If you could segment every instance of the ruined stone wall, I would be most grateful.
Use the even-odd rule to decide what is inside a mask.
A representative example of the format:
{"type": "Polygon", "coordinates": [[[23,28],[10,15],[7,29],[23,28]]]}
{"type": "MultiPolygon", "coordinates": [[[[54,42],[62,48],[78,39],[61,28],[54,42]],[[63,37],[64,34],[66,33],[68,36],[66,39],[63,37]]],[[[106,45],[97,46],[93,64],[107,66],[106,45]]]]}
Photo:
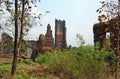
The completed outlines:
{"type": "MultiPolygon", "coordinates": [[[[35,55],[38,55],[38,53],[43,52],[47,50],[51,50],[50,51],[54,49],[54,48],[61,49],[67,49],[66,34],[66,30],[65,23],[64,19],[63,21],[59,20],[55,20],[55,41],[54,43],[54,39],[53,37],[51,27],[49,23],[47,26],[46,34],[44,35],[45,34],[40,34],[39,39],[37,41],[33,41],[32,39],[32,41],[26,40],[27,44],[28,43],[27,47],[27,51],[26,54],[29,54],[29,58],[31,54],[32,56],[33,54],[33,58],[37,56],[35,55]]],[[[13,46],[11,46],[14,42],[12,37],[11,37],[7,34],[3,33],[2,36],[2,42],[1,53],[4,54],[12,54],[13,49],[10,48],[13,46]]]]}
{"type": "Polygon", "coordinates": [[[2,33],[2,37],[1,48],[1,55],[12,55],[13,47],[13,38],[7,34],[6,33],[2,33]]]}
{"type": "Polygon", "coordinates": [[[104,23],[98,23],[100,24],[96,24],[93,26],[94,40],[94,44],[96,44],[98,42],[99,43],[101,48],[102,48],[104,43],[106,39],[106,33],[105,29],[109,27],[104,23]]]}
{"type": "Polygon", "coordinates": [[[48,24],[47,29],[45,36],[45,47],[47,47],[51,49],[55,48],[54,47],[54,39],[52,33],[51,27],[50,24],[48,24]]]}
{"type": "Polygon", "coordinates": [[[63,20],[64,21],[59,20],[55,20],[55,46],[56,48],[65,49],[67,48],[66,36],[66,32],[65,21],[63,20]]]}
{"type": "MultiPolygon", "coordinates": [[[[111,23],[111,25],[109,22],[109,24],[105,22],[101,23],[99,23],[94,25],[93,27],[94,39],[94,45],[96,45],[97,41],[100,45],[100,48],[103,48],[106,40],[106,33],[110,33],[110,46],[112,49],[113,47],[116,52],[117,45],[118,35],[118,31],[116,29],[117,26],[113,25],[115,23],[111,23]]],[[[112,20],[111,19],[111,21],[112,21],[112,20]]],[[[119,39],[120,39],[120,38],[119,37],[119,39]]],[[[119,42],[120,42],[120,41],[119,40],[119,42]]]]}

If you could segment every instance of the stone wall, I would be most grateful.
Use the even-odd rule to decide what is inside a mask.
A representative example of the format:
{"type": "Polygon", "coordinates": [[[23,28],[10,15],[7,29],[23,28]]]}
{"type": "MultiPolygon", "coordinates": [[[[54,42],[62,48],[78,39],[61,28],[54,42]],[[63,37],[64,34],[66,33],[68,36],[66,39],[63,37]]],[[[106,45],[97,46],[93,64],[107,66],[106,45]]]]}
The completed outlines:
{"type": "MultiPolygon", "coordinates": [[[[33,55],[33,58],[37,56],[35,55],[38,55],[38,53],[42,52],[42,53],[47,50],[51,51],[52,50],[55,48],[60,49],[67,49],[66,34],[66,30],[65,23],[64,19],[63,21],[59,20],[55,20],[55,43],[54,40],[50,24],[47,25],[47,28],[45,36],[44,34],[40,34],[39,39],[36,41],[32,40],[30,41],[26,40],[27,44],[28,43],[27,47],[28,49],[26,53],[26,54],[30,54],[28,55],[30,58],[30,55],[33,55]]],[[[11,37],[7,34],[3,33],[2,36],[2,46],[1,51],[3,54],[8,53],[12,53],[12,49],[8,47],[11,47],[11,45],[13,42],[13,38],[11,37]]]]}
{"type": "Polygon", "coordinates": [[[51,27],[50,24],[48,24],[47,29],[45,36],[45,47],[47,47],[51,49],[55,48],[54,47],[54,39],[52,33],[51,27]]]}
{"type": "Polygon", "coordinates": [[[1,54],[2,56],[5,55],[3,56],[12,55],[13,51],[13,38],[7,34],[6,33],[2,33],[2,37],[1,48],[1,54]]]}
{"type": "MultiPolygon", "coordinates": [[[[96,45],[97,41],[100,45],[100,48],[103,48],[106,41],[106,33],[110,33],[110,48],[114,48],[115,52],[118,44],[117,45],[118,36],[118,32],[116,24],[115,26],[114,24],[113,22],[112,24],[113,20],[111,20],[111,23],[105,22],[96,24],[93,26],[94,40],[94,45],[96,45]]],[[[119,37],[119,39],[120,39],[120,38],[119,37]]],[[[119,42],[120,44],[120,41],[119,42]]]]}
{"type": "Polygon", "coordinates": [[[63,20],[64,21],[59,20],[55,20],[55,47],[61,49],[66,49],[67,48],[66,35],[66,30],[65,21],[63,20]]]}

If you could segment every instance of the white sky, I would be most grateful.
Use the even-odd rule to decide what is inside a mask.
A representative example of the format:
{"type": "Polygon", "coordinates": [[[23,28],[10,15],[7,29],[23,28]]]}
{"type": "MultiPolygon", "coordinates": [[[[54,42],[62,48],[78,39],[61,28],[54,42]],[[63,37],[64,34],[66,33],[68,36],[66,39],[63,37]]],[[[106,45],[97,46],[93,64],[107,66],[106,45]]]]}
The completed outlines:
{"type": "Polygon", "coordinates": [[[45,14],[45,11],[50,11],[50,13],[43,17],[42,17],[40,21],[42,22],[43,26],[39,26],[39,23],[36,25],[31,29],[29,38],[31,38],[31,40],[35,40],[38,39],[38,38],[41,33],[44,34],[46,33],[48,22],[51,26],[52,31],[53,29],[53,37],[55,34],[54,35],[55,31],[55,19],[65,20],[66,21],[67,33],[67,44],[70,45],[74,46],[78,46],[76,38],[76,34],[81,34],[85,40],[87,44],[93,44],[93,29],[92,29],[94,24],[98,22],[97,19],[98,13],[96,13],[96,10],[100,7],[100,3],[98,2],[101,0],[41,0],[40,4],[39,2],[38,4],[37,2],[38,8],[34,8],[34,12],[42,12],[42,14],[45,14]]]}
{"type": "Polygon", "coordinates": [[[45,16],[41,19],[41,21],[43,25],[44,26],[40,27],[42,26],[34,27],[34,29],[32,29],[31,34],[34,38],[34,39],[38,38],[39,34],[43,33],[44,34],[45,34],[47,29],[47,25],[49,22],[51,26],[53,31],[53,37],[54,35],[55,23],[55,19],[65,20],[66,21],[67,33],[67,41],[68,45],[77,46],[78,46],[77,42],[76,41],[76,35],[77,33],[83,35],[83,37],[85,40],[87,44],[93,44],[93,29],[92,29],[94,24],[98,22],[97,19],[98,13],[96,11],[100,6],[99,0],[51,0],[53,1],[49,0],[41,0],[41,2],[36,5],[39,5],[38,9],[42,12],[44,13],[47,9],[48,10],[51,12],[45,16]]]}

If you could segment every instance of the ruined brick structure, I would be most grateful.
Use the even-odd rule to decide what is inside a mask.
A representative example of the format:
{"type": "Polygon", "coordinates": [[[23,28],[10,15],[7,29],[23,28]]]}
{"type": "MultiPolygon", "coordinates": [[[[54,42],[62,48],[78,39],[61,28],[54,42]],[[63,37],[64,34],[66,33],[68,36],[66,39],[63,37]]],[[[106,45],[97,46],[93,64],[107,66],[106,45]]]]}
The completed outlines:
{"type": "Polygon", "coordinates": [[[47,47],[51,49],[55,48],[54,47],[54,39],[52,33],[51,27],[50,24],[48,24],[47,29],[45,36],[45,47],[47,47]]]}
{"type": "Polygon", "coordinates": [[[38,41],[35,42],[33,46],[32,44],[32,51],[31,60],[32,58],[34,62],[35,60],[35,59],[38,55],[39,53],[43,53],[45,51],[49,50],[49,51],[53,50],[54,46],[54,39],[52,33],[52,32],[50,24],[48,24],[46,34],[44,35],[45,34],[40,34],[38,41]]]}
{"type": "Polygon", "coordinates": [[[37,49],[38,47],[38,52],[44,52],[46,50],[52,50],[54,47],[54,39],[52,33],[51,27],[50,24],[48,24],[46,34],[44,35],[45,34],[40,34],[39,38],[36,44],[37,49]]]}
{"type": "Polygon", "coordinates": [[[5,55],[3,56],[12,55],[13,47],[13,38],[7,34],[6,33],[2,33],[2,37],[1,50],[1,54],[2,56],[5,55]]]}
{"type": "Polygon", "coordinates": [[[52,50],[55,48],[60,49],[67,49],[66,36],[66,32],[65,21],[57,20],[55,20],[55,45],[54,43],[54,39],[52,33],[51,27],[50,24],[48,24],[46,34],[44,35],[45,34],[40,34],[38,41],[37,41],[35,45],[34,43],[34,47],[32,47],[33,52],[32,50],[32,56],[30,57],[34,60],[32,61],[35,61],[35,58],[38,54],[39,53],[41,52],[42,53],[47,50],[51,51],[52,50]]]}
{"type": "Polygon", "coordinates": [[[55,20],[55,46],[56,48],[65,49],[67,48],[66,37],[66,32],[65,21],[63,20],[64,21],[59,20],[55,20]]]}
{"type": "MultiPolygon", "coordinates": [[[[66,32],[65,21],[57,20],[55,20],[55,41],[54,43],[54,39],[53,37],[51,27],[49,23],[47,26],[46,34],[44,35],[45,34],[40,34],[39,39],[37,41],[33,40],[30,41],[26,40],[26,42],[28,42],[27,50],[26,54],[29,54],[29,58],[31,54],[32,55],[31,57],[34,61],[34,59],[38,54],[38,53],[42,52],[41,53],[47,50],[51,51],[52,50],[55,48],[60,49],[67,49],[66,34],[66,32]]],[[[13,51],[9,50],[10,49],[9,46],[11,47],[10,44],[14,42],[13,41],[12,37],[8,36],[10,35],[4,34],[2,36],[2,46],[1,50],[2,48],[2,53],[9,53],[13,51]]]]}
{"type": "Polygon", "coordinates": [[[100,24],[95,24],[93,27],[94,39],[94,43],[95,45],[98,41],[100,43],[100,47],[103,47],[104,41],[105,43],[106,35],[105,29],[108,28],[106,24],[104,23],[98,23],[100,24]]]}
{"type": "MultiPolygon", "coordinates": [[[[103,48],[106,41],[106,33],[110,33],[110,47],[112,48],[116,48],[117,46],[117,41],[118,37],[117,34],[118,36],[118,31],[115,29],[118,27],[115,27],[114,23],[110,23],[112,24],[105,22],[101,23],[99,23],[94,25],[93,27],[94,39],[94,43],[95,45],[98,41],[100,45],[100,48],[103,48]],[[113,28],[113,26],[114,26],[114,27],[113,28]],[[116,30],[116,31],[115,32],[115,30],[116,30]]],[[[113,22],[112,19],[111,22],[113,22]]]]}

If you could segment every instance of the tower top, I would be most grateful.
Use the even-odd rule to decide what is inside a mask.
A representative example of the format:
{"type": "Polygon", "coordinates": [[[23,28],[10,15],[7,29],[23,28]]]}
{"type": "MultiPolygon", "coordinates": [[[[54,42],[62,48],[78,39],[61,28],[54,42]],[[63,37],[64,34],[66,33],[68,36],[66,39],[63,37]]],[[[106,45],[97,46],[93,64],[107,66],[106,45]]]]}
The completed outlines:
{"type": "Polygon", "coordinates": [[[60,20],[55,19],[55,21],[64,22],[66,21],[64,20],[62,20],[58,19],[60,20]]]}
{"type": "Polygon", "coordinates": [[[51,30],[51,28],[50,24],[48,24],[47,29],[47,30],[51,30]]]}

